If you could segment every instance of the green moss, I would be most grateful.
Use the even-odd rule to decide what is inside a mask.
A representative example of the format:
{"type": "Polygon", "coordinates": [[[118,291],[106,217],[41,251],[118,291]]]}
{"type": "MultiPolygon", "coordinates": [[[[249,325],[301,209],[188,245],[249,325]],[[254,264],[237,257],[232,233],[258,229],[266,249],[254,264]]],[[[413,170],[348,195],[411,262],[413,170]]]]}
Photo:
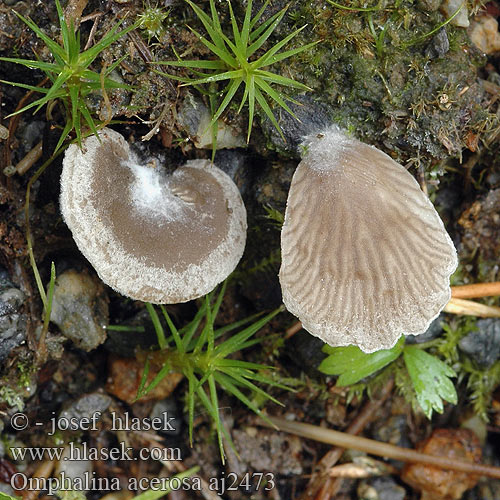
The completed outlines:
{"type": "MultiPolygon", "coordinates": [[[[370,143],[384,142],[384,149],[402,163],[418,155],[426,170],[439,160],[452,156],[460,158],[467,132],[478,128],[490,115],[484,104],[486,97],[482,88],[476,84],[477,68],[485,62],[471,46],[465,30],[448,24],[445,28],[451,47],[444,57],[430,58],[429,47],[433,42],[430,34],[446,20],[440,12],[424,12],[418,9],[412,1],[390,1],[382,8],[369,12],[352,11],[326,6],[323,2],[302,4],[294,11],[291,6],[289,19],[305,21],[311,28],[301,33],[299,43],[304,44],[319,36],[322,42],[279,70],[300,80],[315,90],[316,96],[331,108],[331,119],[342,127],[355,129],[356,135],[370,143]]],[[[347,0],[341,4],[349,8],[361,7],[364,3],[354,0],[347,0]]]]}

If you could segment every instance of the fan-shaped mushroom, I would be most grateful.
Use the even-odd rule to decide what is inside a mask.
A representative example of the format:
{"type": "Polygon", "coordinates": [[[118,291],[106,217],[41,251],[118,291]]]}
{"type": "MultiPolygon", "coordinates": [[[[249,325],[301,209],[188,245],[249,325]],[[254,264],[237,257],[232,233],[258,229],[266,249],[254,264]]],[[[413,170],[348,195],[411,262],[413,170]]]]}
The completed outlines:
{"type": "Polygon", "coordinates": [[[94,267],[102,280],[117,291],[134,299],[159,303],[184,302],[208,293],[231,273],[240,259],[244,249],[246,237],[246,211],[237,187],[227,175],[208,161],[192,160],[168,177],[161,168],[140,165],[122,136],[113,130],[104,129],[98,137],[92,136],[86,139],[81,150],[75,145],[70,146],[65,155],[61,180],[61,209],[65,220],[80,250],[94,267]]]}
{"type": "Polygon", "coordinates": [[[280,276],[284,302],[288,310],[298,317],[306,330],[333,346],[355,344],[366,352],[392,347],[403,333],[417,335],[423,333],[450,299],[449,277],[457,267],[456,250],[438,214],[415,180],[404,168],[378,149],[348,137],[336,128],[331,128],[324,133],[309,137],[305,143],[306,154],[294,174],[289,194],[281,239],[282,261],[280,276]]]}

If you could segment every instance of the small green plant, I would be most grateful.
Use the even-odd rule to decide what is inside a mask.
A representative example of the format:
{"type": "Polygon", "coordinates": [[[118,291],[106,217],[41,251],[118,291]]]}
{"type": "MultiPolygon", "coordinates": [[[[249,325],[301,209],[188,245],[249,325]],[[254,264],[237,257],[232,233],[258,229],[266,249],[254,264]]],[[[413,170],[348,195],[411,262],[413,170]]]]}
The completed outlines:
{"type": "Polygon", "coordinates": [[[17,391],[13,388],[7,385],[3,385],[7,383],[1,380],[0,382],[4,382],[0,388],[0,402],[5,403],[11,408],[16,407],[19,412],[23,411],[24,407],[24,400],[19,390],[17,391]]]}
{"type": "Polygon", "coordinates": [[[271,221],[275,227],[280,231],[282,227],[284,222],[284,214],[275,208],[270,205],[264,205],[264,208],[266,212],[265,218],[271,221]]]}
{"type": "Polygon", "coordinates": [[[63,130],[54,152],[57,152],[70,132],[75,131],[78,144],[81,145],[82,133],[82,120],[86,123],[92,133],[97,134],[98,126],[92,117],[85,100],[89,94],[100,91],[105,95],[106,91],[115,88],[131,88],[126,85],[113,80],[108,77],[126,56],[124,56],[107,68],[103,68],[100,74],[88,68],[102,51],[129,31],[135,28],[138,24],[132,25],[118,32],[120,23],[114,26],[100,41],[90,48],[81,53],[80,38],[80,32],[75,30],[72,20],[68,26],[65,18],[59,0],[55,0],[61,31],[62,45],[49,38],[32,20],[15,13],[47,46],[53,57],[53,62],[46,62],[39,60],[29,60],[17,58],[0,57],[0,60],[20,64],[28,68],[42,70],[52,83],[52,87],[48,88],[1,80],[3,83],[27,89],[44,95],[17,111],[10,116],[35,108],[35,113],[45,105],[49,105],[51,101],[58,100],[63,104],[66,117],[66,122],[63,130]]]}
{"type": "Polygon", "coordinates": [[[14,497],[9,495],[2,492],[0,492],[0,500],[19,500],[20,497],[14,497]]]}
{"type": "Polygon", "coordinates": [[[240,87],[244,87],[243,95],[238,110],[238,114],[247,102],[249,111],[247,143],[250,139],[256,103],[257,103],[283,138],[283,134],[268,102],[268,97],[294,117],[296,117],[280,93],[270,85],[275,84],[304,91],[312,90],[305,85],[292,79],[271,72],[265,69],[275,63],[281,61],[313,47],[317,42],[310,43],[284,52],[279,51],[305,28],[304,26],[294,31],[263,53],[258,53],[285,15],[287,6],[266,21],[258,24],[270,0],[267,1],[252,19],[252,0],[248,1],[243,24],[240,30],[230,2],[228,4],[233,40],[224,34],[214,0],[210,0],[211,17],[190,0],[185,0],[193,9],[205,28],[210,39],[206,38],[193,29],[189,28],[198,38],[217,58],[213,60],[189,60],[161,61],[157,64],[180,67],[193,70],[198,78],[187,78],[161,73],[167,77],[176,79],[187,85],[199,86],[205,84],[210,85],[209,94],[212,113],[211,125],[213,145],[216,140],[218,119],[226,109],[240,87]],[[222,89],[216,87],[217,82],[228,82],[222,89]]]}
{"type": "Polygon", "coordinates": [[[455,377],[456,373],[452,368],[437,357],[426,352],[422,349],[422,345],[405,345],[405,339],[402,337],[392,349],[382,350],[369,354],[365,353],[355,346],[341,347],[332,347],[325,345],[323,351],[329,355],[319,365],[319,370],[329,375],[339,375],[336,385],[345,386],[354,384],[384,368],[402,357],[413,388],[414,394],[408,394],[407,382],[396,376],[396,384],[411,401],[415,400],[427,417],[431,418],[433,411],[443,413],[443,400],[456,404],[457,400],[457,394],[450,377],[455,377]]]}
{"type": "Polygon", "coordinates": [[[234,359],[230,357],[235,353],[257,344],[264,340],[252,338],[261,328],[283,309],[279,308],[264,316],[258,314],[226,326],[214,330],[214,323],[222,301],[226,285],[224,284],[214,301],[214,292],[207,295],[193,320],[181,329],[176,328],[162,305],[160,309],[171,335],[167,338],[156,309],[150,304],[146,304],[155,328],[160,350],[150,354],[146,359],[145,366],[137,396],[138,399],[156,387],[169,372],[182,372],[188,382],[187,402],[189,418],[189,438],[192,446],[195,400],[196,396],[214,421],[222,460],[224,460],[223,436],[232,447],[231,439],[220,418],[217,387],[236,397],[259,416],[266,419],[256,404],[244,391],[250,391],[264,399],[280,404],[277,400],[256,385],[255,382],[290,390],[264,373],[273,367],[234,359]],[[151,362],[162,367],[151,382],[147,384],[151,362]],[[221,341],[222,336],[244,326],[242,330],[226,339],[221,341]]]}
{"type": "MultiPolygon", "coordinates": [[[[172,492],[172,488],[168,486],[164,489],[159,489],[157,488],[153,489],[149,489],[133,497],[132,500],[156,500],[161,498],[172,492]]],[[[200,468],[199,466],[195,466],[182,472],[175,475],[167,479],[167,482],[172,484],[174,487],[174,491],[179,490],[174,486],[177,484],[185,484],[185,480],[189,478],[198,472],[200,468]]]]}
{"type": "Polygon", "coordinates": [[[143,11],[138,15],[139,27],[144,32],[148,39],[148,43],[150,43],[152,38],[159,40],[161,36],[165,33],[165,29],[164,22],[168,17],[170,13],[170,10],[165,10],[157,5],[158,4],[153,5],[149,2],[145,3],[143,11]]]}

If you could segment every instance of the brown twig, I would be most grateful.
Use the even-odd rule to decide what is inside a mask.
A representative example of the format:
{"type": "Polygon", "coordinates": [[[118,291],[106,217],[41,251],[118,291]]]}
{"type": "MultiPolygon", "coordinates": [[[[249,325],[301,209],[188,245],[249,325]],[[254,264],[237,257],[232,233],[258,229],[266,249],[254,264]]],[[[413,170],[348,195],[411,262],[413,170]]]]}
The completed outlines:
{"type": "MultiPolygon", "coordinates": [[[[84,47],[84,51],[88,50],[91,47],[97,28],[100,18],[103,14],[99,12],[95,14],[94,15],[93,20],[94,20],[86,43],[84,47]]],[[[90,19],[88,15],[85,20],[90,19]]],[[[82,17],[82,23],[84,19],[82,17]]]]}
{"type": "MultiPolygon", "coordinates": [[[[34,478],[44,478],[46,479],[50,478],[55,465],[54,461],[43,461],[37,468],[31,477],[34,478]]],[[[22,496],[23,500],[35,500],[39,496],[40,491],[36,489],[28,489],[23,489],[22,496]]]]}
{"type": "Polygon", "coordinates": [[[28,171],[41,157],[43,152],[43,141],[41,141],[33,147],[16,165],[15,170],[18,175],[22,175],[28,171]]]}
{"type": "MultiPolygon", "coordinates": [[[[328,472],[338,461],[344,452],[344,448],[334,447],[319,461],[306,489],[305,493],[301,496],[301,500],[316,499],[328,499],[334,496],[341,484],[341,478],[336,479],[329,477],[328,472]]],[[[375,413],[390,395],[394,386],[394,381],[391,377],[384,386],[377,398],[369,401],[365,404],[363,408],[347,428],[346,433],[356,435],[362,431],[370,421],[375,413]]]]}
{"type": "Polygon", "coordinates": [[[500,317],[500,307],[490,306],[473,301],[461,299],[452,298],[448,303],[443,310],[446,312],[459,315],[469,315],[481,317],[500,317]]]}
{"type": "Polygon", "coordinates": [[[477,298],[496,295],[500,295],[500,282],[493,282],[489,283],[481,283],[457,286],[452,286],[451,289],[452,297],[455,298],[466,299],[477,298]]]}
{"type": "Polygon", "coordinates": [[[83,11],[87,6],[88,0],[70,0],[67,5],[65,9],[64,13],[65,21],[69,27],[73,22],[73,27],[75,31],[79,28],[83,11]]]}
{"type": "Polygon", "coordinates": [[[277,426],[280,430],[306,438],[348,449],[354,449],[375,455],[411,463],[422,463],[438,467],[443,469],[460,471],[480,476],[485,476],[500,479],[500,467],[474,463],[447,457],[432,455],[378,441],[308,424],[290,421],[281,418],[269,417],[270,423],[260,420],[259,424],[266,427],[277,426]]]}

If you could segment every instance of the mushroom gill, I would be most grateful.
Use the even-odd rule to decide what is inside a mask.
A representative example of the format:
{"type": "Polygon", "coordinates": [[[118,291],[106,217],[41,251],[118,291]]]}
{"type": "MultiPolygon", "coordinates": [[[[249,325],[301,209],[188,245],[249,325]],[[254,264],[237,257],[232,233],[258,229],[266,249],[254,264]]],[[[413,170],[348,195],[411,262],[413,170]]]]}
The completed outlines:
{"type": "Polygon", "coordinates": [[[229,176],[206,160],[189,161],[168,177],[161,168],[140,165],[123,137],[112,129],[103,129],[98,137],[92,136],[84,141],[82,151],[75,145],[70,146],[65,155],[61,180],[61,208],[64,219],[71,231],[79,249],[94,267],[102,280],[117,291],[134,299],[156,303],[171,303],[184,302],[206,294],[231,273],[241,258],[246,240],[246,211],[238,189],[229,176]]]}
{"type": "Polygon", "coordinates": [[[380,150],[349,137],[333,127],[322,134],[309,137],[305,143],[306,154],[294,173],[288,199],[281,239],[282,257],[280,276],[284,302],[288,310],[299,318],[306,330],[333,346],[356,344],[365,352],[391,348],[402,334],[421,335],[450,299],[449,277],[457,267],[456,250],[438,214],[413,177],[401,166],[380,150]]]}

